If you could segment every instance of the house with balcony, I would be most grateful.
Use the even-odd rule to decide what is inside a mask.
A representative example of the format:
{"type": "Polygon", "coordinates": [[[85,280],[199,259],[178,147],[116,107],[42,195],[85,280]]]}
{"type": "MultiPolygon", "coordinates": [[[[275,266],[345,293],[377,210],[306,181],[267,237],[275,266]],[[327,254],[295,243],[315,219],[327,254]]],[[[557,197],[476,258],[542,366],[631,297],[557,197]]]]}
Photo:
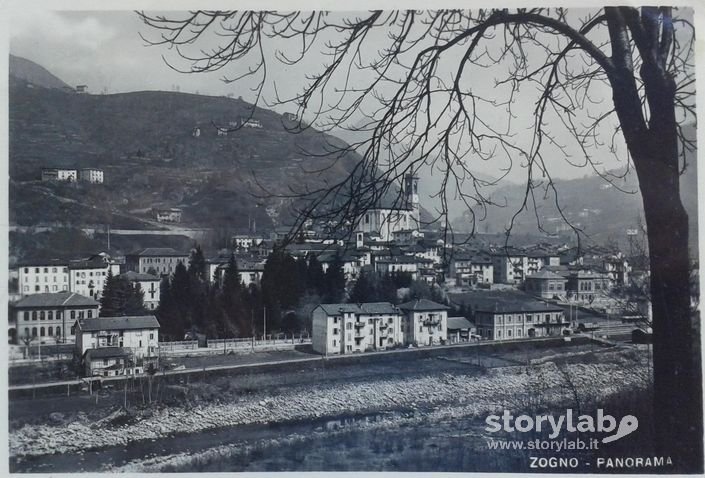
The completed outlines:
{"type": "Polygon", "coordinates": [[[422,346],[446,344],[447,338],[447,312],[450,307],[425,299],[416,299],[397,306],[403,315],[404,343],[409,345],[422,346]]]}
{"type": "Polygon", "coordinates": [[[377,303],[347,304],[321,304],[312,311],[312,320],[313,328],[312,339],[313,351],[325,355],[358,353],[367,351],[382,350],[403,345],[402,315],[398,308],[387,302],[377,303]]]}
{"type": "Polygon", "coordinates": [[[120,363],[121,367],[113,369],[115,375],[142,373],[151,364],[158,367],[158,335],[160,326],[155,316],[151,315],[144,316],[108,317],[85,319],[79,319],[76,323],[76,341],[75,352],[77,356],[81,357],[86,373],[90,374],[104,366],[110,366],[120,363]],[[90,352],[94,350],[107,348],[111,350],[102,352],[90,352]],[[117,363],[118,358],[123,361],[117,363]],[[101,366],[97,361],[103,362],[101,366]],[[106,358],[105,354],[111,355],[106,358]]]}

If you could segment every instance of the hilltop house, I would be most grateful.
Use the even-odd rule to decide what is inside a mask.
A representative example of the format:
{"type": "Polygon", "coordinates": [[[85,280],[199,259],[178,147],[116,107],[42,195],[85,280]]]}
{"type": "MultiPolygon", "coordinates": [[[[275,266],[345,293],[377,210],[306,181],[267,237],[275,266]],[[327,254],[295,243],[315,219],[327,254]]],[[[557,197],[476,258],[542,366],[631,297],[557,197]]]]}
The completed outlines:
{"type": "Polygon", "coordinates": [[[94,168],[83,168],[78,171],[78,179],[81,181],[97,184],[102,184],[104,181],[104,173],[102,169],[94,168]]]}
{"type": "Polygon", "coordinates": [[[67,292],[31,294],[10,305],[11,310],[9,328],[9,337],[14,343],[18,343],[23,337],[35,337],[41,342],[65,342],[74,340],[74,332],[73,327],[77,319],[98,317],[99,303],[93,299],[79,294],[66,291],[67,292]]]}
{"type": "Polygon", "coordinates": [[[351,304],[321,304],[312,311],[312,343],[314,351],[323,355],[338,354],[347,354],[372,350],[382,350],[403,344],[404,335],[402,329],[402,315],[398,308],[387,302],[351,304]]]}
{"type": "Polygon", "coordinates": [[[154,208],[154,214],[155,218],[158,222],[177,223],[181,223],[182,214],[182,210],[179,208],[154,208]]]}
{"type": "Polygon", "coordinates": [[[64,168],[42,168],[41,173],[41,181],[57,181],[76,182],[78,179],[78,172],[76,169],[64,168]]]}

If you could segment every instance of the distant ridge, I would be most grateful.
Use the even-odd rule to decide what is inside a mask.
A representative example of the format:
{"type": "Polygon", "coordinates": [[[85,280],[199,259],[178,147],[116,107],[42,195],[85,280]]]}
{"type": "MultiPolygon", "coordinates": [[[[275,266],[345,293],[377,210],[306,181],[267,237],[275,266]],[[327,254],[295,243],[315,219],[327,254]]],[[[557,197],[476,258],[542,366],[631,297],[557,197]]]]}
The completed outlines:
{"type": "Polygon", "coordinates": [[[9,75],[19,80],[23,80],[36,86],[52,89],[60,89],[69,87],[70,86],[43,67],[27,59],[13,55],[9,55],[9,75]]]}

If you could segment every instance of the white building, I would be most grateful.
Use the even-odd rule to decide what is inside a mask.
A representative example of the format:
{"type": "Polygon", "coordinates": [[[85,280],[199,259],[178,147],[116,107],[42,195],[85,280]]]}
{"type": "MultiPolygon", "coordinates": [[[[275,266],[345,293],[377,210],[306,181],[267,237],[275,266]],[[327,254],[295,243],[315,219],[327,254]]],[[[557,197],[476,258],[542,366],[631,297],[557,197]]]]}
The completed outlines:
{"type": "Polygon", "coordinates": [[[42,168],[42,181],[57,181],[76,182],[78,179],[78,172],[76,169],[62,168],[42,168]]]}
{"type": "Polygon", "coordinates": [[[454,256],[450,262],[450,278],[455,280],[458,286],[464,285],[487,284],[493,283],[494,279],[494,267],[492,261],[489,257],[478,255],[460,253],[454,256]]]}
{"type": "Polygon", "coordinates": [[[114,275],[118,275],[120,271],[120,267],[118,263],[113,263],[99,256],[95,256],[89,260],[73,261],[69,262],[69,290],[85,296],[93,298],[98,302],[104,289],[105,283],[110,272],[114,275]]]}
{"type": "Polygon", "coordinates": [[[558,336],[570,325],[565,318],[563,309],[554,305],[532,300],[516,300],[514,301],[498,301],[494,303],[487,303],[477,306],[474,311],[474,317],[478,335],[484,338],[497,340],[510,339],[520,339],[528,337],[558,336]]]}
{"type": "Polygon", "coordinates": [[[120,275],[126,279],[134,286],[138,284],[144,295],[144,299],[143,302],[146,309],[151,310],[155,310],[159,306],[160,298],[160,289],[161,279],[157,276],[149,274],[143,274],[132,271],[125,272],[127,273],[120,275]]]}
{"type": "Polygon", "coordinates": [[[161,209],[157,208],[154,211],[155,219],[159,222],[176,223],[180,223],[182,218],[182,210],[179,208],[165,208],[161,209]]]}
{"type": "Polygon", "coordinates": [[[514,284],[521,284],[529,272],[529,261],[525,252],[510,248],[501,248],[492,254],[493,271],[495,283],[514,284]]]}
{"type": "Polygon", "coordinates": [[[401,231],[418,230],[420,221],[420,210],[418,190],[418,177],[409,174],[405,179],[404,184],[403,197],[399,204],[381,204],[377,207],[369,209],[359,220],[356,230],[362,232],[379,236],[382,241],[389,241],[393,239],[395,232],[401,231]]]}
{"type": "MultiPolygon", "coordinates": [[[[83,359],[87,372],[101,368],[93,361],[98,360],[103,361],[109,357],[97,357],[95,352],[88,354],[90,350],[106,348],[122,348],[122,357],[128,357],[134,364],[135,373],[139,373],[150,363],[156,364],[158,360],[158,336],[160,325],[156,318],[152,315],[146,316],[114,317],[106,317],[78,320],[76,324],[76,354],[83,359]]],[[[125,374],[125,369],[123,362],[123,370],[117,370],[115,375],[125,374]]],[[[116,359],[115,353],[110,358],[116,359]]]]}
{"type": "Polygon", "coordinates": [[[69,291],[69,270],[67,261],[51,260],[44,261],[36,261],[21,263],[18,268],[18,281],[19,293],[24,296],[33,294],[46,293],[53,293],[65,291],[69,291]]]}
{"type": "Polygon", "coordinates": [[[374,271],[382,275],[388,274],[403,273],[409,273],[414,281],[419,278],[419,264],[424,260],[411,256],[392,256],[394,257],[381,258],[374,260],[374,271]]]}
{"type": "Polygon", "coordinates": [[[169,248],[148,248],[139,252],[126,255],[126,270],[133,271],[143,274],[168,275],[173,273],[177,265],[181,263],[187,266],[189,257],[189,253],[185,253],[169,248]]]}
{"type": "Polygon", "coordinates": [[[98,184],[102,184],[104,181],[104,173],[102,169],[92,168],[81,168],[78,173],[78,180],[98,184]]]}
{"type": "Polygon", "coordinates": [[[447,339],[447,312],[450,307],[430,301],[426,299],[418,299],[397,306],[404,313],[404,343],[417,346],[438,345],[446,343],[447,339]]]}
{"type": "Polygon", "coordinates": [[[313,350],[323,355],[338,354],[348,354],[373,350],[382,350],[403,344],[402,317],[400,311],[387,301],[378,303],[350,304],[322,304],[315,308],[312,313],[313,332],[312,337],[313,350]]]}
{"type": "Polygon", "coordinates": [[[99,304],[94,299],[70,292],[59,292],[57,293],[42,293],[29,295],[12,304],[11,309],[9,328],[9,337],[15,343],[19,342],[25,337],[34,337],[41,342],[65,342],[74,340],[73,326],[78,319],[98,317],[99,304]]]}

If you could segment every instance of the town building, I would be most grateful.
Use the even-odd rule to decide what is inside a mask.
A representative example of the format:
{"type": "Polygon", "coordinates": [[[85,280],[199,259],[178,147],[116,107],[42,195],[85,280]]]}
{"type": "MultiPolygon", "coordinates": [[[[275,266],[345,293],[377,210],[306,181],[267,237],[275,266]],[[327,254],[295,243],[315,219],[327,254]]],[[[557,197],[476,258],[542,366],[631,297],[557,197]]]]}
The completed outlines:
{"type": "Polygon", "coordinates": [[[160,277],[150,274],[140,273],[133,271],[129,271],[119,276],[126,279],[134,286],[138,285],[143,293],[144,297],[143,301],[145,309],[154,310],[159,306],[160,298],[160,289],[161,281],[160,277]]]}
{"type": "Polygon", "coordinates": [[[457,286],[473,286],[479,284],[492,284],[494,280],[494,270],[492,258],[482,255],[462,252],[454,255],[450,261],[450,266],[449,270],[451,279],[455,279],[457,286]]]}
{"type": "Polygon", "coordinates": [[[391,200],[382,201],[375,207],[368,210],[360,217],[356,230],[364,233],[378,235],[382,241],[392,241],[395,231],[406,231],[414,229],[418,230],[420,222],[420,208],[418,190],[418,177],[408,174],[404,179],[404,186],[401,200],[397,201],[391,200]]]}
{"type": "Polygon", "coordinates": [[[552,299],[556,297],[565,298],[566,294],[566,289],[567,279],[561,275],[545,269],[526,277],[524,283],[524,290],[528,293],[534,296],[546,299],[552,299]]]}
{"type": "Polygon", "coordinates": [[[78,172],[76,169],[66,168],[42,168],[41,175],[42,181],[57,181],[76,182],[78,179],[78,172]]]}
{"type": "Polygon", "coordinates": [[[65,291],[69,291],[69,274],[68,261],[56,260],[43,260],[39,261],[31,261],[23,262],[18,265],[18,292],[24,296],[33,294],[48,293],[53,293],[65,291]]]}
{"type": "Polygon", "coordinates": [[[102,184],[104,181],[104,173],[102,169],[92,168],[83,168],[78,171],[78,179],[81,181],[97,184],[102,184]]]}
{"type": "Polygon", "coordinates": [[[494,283],[513,284],[521,284],[528,273],[529,263],[526,253],[518,249],[509,247],[510,248],[501,248],[492,253],[493,273],[494,277],[493,279],[494,283]]]}
{"type": "Polygon", "coordinates": [[[476,325],[478,335],[486,339],[500,340],[509,339],[518,339],[561,335],[571,324],[565,320],[563,308],[535,300],[510,300],[504,301],[487,302],[477,305],[474,309],[474,321],[476,325]]]}
{"type": "Polygon", "coordinates": [[[155,219],[159,222],[172,223],[180,223],[182,218],[182,210],[179,208],[155,208],[153,210],[155,219]]]}
{"type": "Polygon", "coordinates": [[[254,235],[244,234],[239,234],[232,237],[232,243],[234,248],[241,250],[248,250],[252,247],[258,245],[263,241],[263,237],[254,235]]]}
{"type": "Polygon", "coordinates": [[[69,278],[69,291],[77,293],[92,298],[99,301],[105,286],[105,282],[109,274],[116,275],[120,273],[120,265],[100,255],[97,255],[85,260],[74,261],[68,262],[69,278]]]}
{"type": "Polygon", "coordinates": [[[149,274],[161,276],[172,274],[179,263],[188,265],[189,253],[180,252],[170,248],[146,248],[139,252],[126,255],[126,267],[127,271],[133,271],[142,274],[149,274]]]}
{"type": "Polygon", "coordinates": [[[425,299],[418,299],[398,305],[398,309],[404,314],[403,326],[404,330],[404,343],[411,345],[420,346],[446,344],[447,338],[447,312],[450,307],[425,299]]]}
{"type": "MultiPolygon", "coordinates": [[[[265,266],[262,262],[237,258],[236,262],[240,281],[244,287],[248,287],[250,284],[255,285],[260,285],[265,266]]],[[[219,283],[221,285],[228,267],[229,258],[218,257],[207,260],[207,270],[211,281],[219,283]]]]}
{"type": "Polygon", "coordinates": [[[74,331],[73,327],[77,319],[98,317],[99,303],[93,299],[76,293],[65,291],[67,292],[32,294],[21,299],[11,305],[11,322],[9,328],[9,338],[16,344],[25,337],[35,337],[41,342],[56,343],[70,342],[74,340],[74,331]]]}
{"type": "Polygon", "coordinates": [[[572,299],[585,302],[593,302],[596,298],[606,296],[610,290],[610,280],[608,274],[581,269],[572,272],[568,275],[566,288],[567,296],[572,299]]]}
{"type": "Polygon", "coordinates": [[[402,345],[404,338],[402,327],[402,316],[400,311],[387,301],[378,303],[350,304],[321,304],[312,311],[312,345],[315,352],[325,355],[357,353],[372,350],[381,350],[402,345]]]}
{"type": "Polygon", "coordinates": [[[159,354],[158,345],[159,321],[152,315],[145,316],[109,317],[79,319],[76,324],[76,344],[75,349],[76,355],[82,358],[86,372],[92,375],[94,371],[99,370],[105,375],[122,375],[126,373],[142,373],[151,364],[157,366],[159,354]],[[87,352],[105,348],[112,349],[104,352],[87,352]],[[117,364],[122,366],[113,367],[117,364]]]}
{"type": "Polygon", "coordinates": [[[447,322],[447,330],[448,342],[452,344],[467,342],[471,341],[476,335],[476,328],[474,324],[464,317],[448,317],[447,322]]]}
{"type": "Polygon", "coordinates": [[[419,278],[419,263],[424,260],[415,257],[407,256],[391,256],[393,257],[381,258],[373,260],[374,265],[374,269],[377,274],[383,275],[390,274],[409,273],[413,281],[419,278]]]}

